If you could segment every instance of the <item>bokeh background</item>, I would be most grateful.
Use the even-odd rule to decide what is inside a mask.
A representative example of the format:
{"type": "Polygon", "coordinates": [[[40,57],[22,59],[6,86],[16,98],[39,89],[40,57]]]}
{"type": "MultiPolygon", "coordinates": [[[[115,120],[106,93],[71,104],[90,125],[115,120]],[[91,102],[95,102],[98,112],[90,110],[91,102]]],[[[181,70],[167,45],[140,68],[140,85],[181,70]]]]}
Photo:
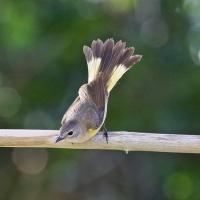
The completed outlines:
{"type": "MultiPolygon", "coordinates": [[[[135,46],[137,54],[143,54],[143,60],[126,74],[112,92],[110,99],[106,124],[108,130],[123,130],[147,132],[200,134],[200,0],[166,0],[61,0],[55,1],[41,0],[37,1],[25,0],[16,1],[12,0],[0,0],[0,128],[58,129],[63,113],[76,96],[79,86],[87,81],[87,67],[82,51],[83,44],[89,45],[93,39],[100,38],[104,40],[109,37],[126,41],[129,46],[135,46]]],[[[138,152],[131,152],[127,155],[123,152],[86,150],[44,149],[27,149],[1,148],[0,153],[0,199],[5,200],[62,200],[66,199],[79,200],[119,200],[123,199],[132,200],[200,200],[200,155],[138,152]]]]}

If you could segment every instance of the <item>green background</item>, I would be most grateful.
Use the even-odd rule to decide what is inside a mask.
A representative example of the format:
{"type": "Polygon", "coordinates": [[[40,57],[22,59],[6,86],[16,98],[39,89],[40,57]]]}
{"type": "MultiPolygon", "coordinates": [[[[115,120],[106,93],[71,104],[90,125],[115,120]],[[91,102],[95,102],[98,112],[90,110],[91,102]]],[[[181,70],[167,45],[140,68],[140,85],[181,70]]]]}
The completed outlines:
{"type": "MultiPolygon", "coordinates": [[[[143,54],[143,60],[131,69],[120,81],[111,93],[106,124],[108,130],[125,130],[129,131],[190,134],[200,134],[200,2],[196,0],[169,1],[155,0],[66,0],[50,1],[46,0],[32,1],[22,0],[18,1],[2,0],[0,4],[0,128],[53,129],[58,129],[63,113],[76,96],[78,88],[87,81],[87,68],[82,49],[83,44],[90,45],[91,41],[98,38],[105,39],[112,37],[116,40],[122,39],[129,46],[134,46],[137,54],[143,54]]],[[[124,199],[147,200],[200,200],[200,155],[138,152],[130,152],[127,156],[126,152],[109,151],[50,149],[25,149],[1,148],[0,153],[0,199],[5,200],[46,200],[62,199],[83,200],[119,200],[124,199]]]]}

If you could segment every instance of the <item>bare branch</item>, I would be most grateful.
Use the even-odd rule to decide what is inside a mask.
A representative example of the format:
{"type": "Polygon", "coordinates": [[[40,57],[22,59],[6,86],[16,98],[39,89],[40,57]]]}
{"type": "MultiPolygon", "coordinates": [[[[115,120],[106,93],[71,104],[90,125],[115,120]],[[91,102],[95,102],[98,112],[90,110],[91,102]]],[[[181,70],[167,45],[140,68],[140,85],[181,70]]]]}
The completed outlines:
{"type": "Polygon", "coordinates": [[[0,129],[0,147],[32,147],[55,148],[60,148],[83,149],[92,149],[113,150],[134,151],[143,151],[166,152],[189,153],[200,153],[200,135],[193,135],[163,134],[149,133],[127,132],[108,132],[109,140],[107,145],[105,138],[103,138],[103,134],[100,132],[91,140],[85,143],[79,144],[72,144],[67,142],[67,139],[58,143],[54,143],[60,131],[52,130],[18,130],[4,129],[0,129]]]}

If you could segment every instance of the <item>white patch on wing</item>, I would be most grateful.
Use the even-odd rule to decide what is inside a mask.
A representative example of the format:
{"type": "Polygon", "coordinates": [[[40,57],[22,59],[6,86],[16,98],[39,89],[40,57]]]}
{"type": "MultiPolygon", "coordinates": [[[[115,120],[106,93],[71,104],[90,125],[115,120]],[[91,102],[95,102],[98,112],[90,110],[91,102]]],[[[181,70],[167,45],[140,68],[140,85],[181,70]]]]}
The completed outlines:
{"type": "Polygon", "coordinates": [[[93,57],[91,61],[87,63],[88,65],[88,83],[94,80],[96,77],[98,73],[101,61],[101,58],[95,58],[93,57]]]}
{"type": "Polygon", "coordinates": [[[123,65],[118,65],[120,66],[116,66],[113,70],[111,74],[111,77],[108,82],[107,87],[108,92],[110,92],[117,82],[128,69],[129,68],[127,68],[123,65]]]}

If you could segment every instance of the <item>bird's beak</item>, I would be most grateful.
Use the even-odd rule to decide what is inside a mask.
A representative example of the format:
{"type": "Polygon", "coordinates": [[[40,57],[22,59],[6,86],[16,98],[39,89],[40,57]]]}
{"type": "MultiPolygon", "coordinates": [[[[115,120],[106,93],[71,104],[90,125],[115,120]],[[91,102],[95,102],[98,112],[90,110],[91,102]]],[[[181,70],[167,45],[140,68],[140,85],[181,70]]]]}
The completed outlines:
{"type": "Polygon", "coordinates": [[[57,143],[65,138],[62,138],[64,137],[58,136],[55,142],[56,143],[57,143]]]}

